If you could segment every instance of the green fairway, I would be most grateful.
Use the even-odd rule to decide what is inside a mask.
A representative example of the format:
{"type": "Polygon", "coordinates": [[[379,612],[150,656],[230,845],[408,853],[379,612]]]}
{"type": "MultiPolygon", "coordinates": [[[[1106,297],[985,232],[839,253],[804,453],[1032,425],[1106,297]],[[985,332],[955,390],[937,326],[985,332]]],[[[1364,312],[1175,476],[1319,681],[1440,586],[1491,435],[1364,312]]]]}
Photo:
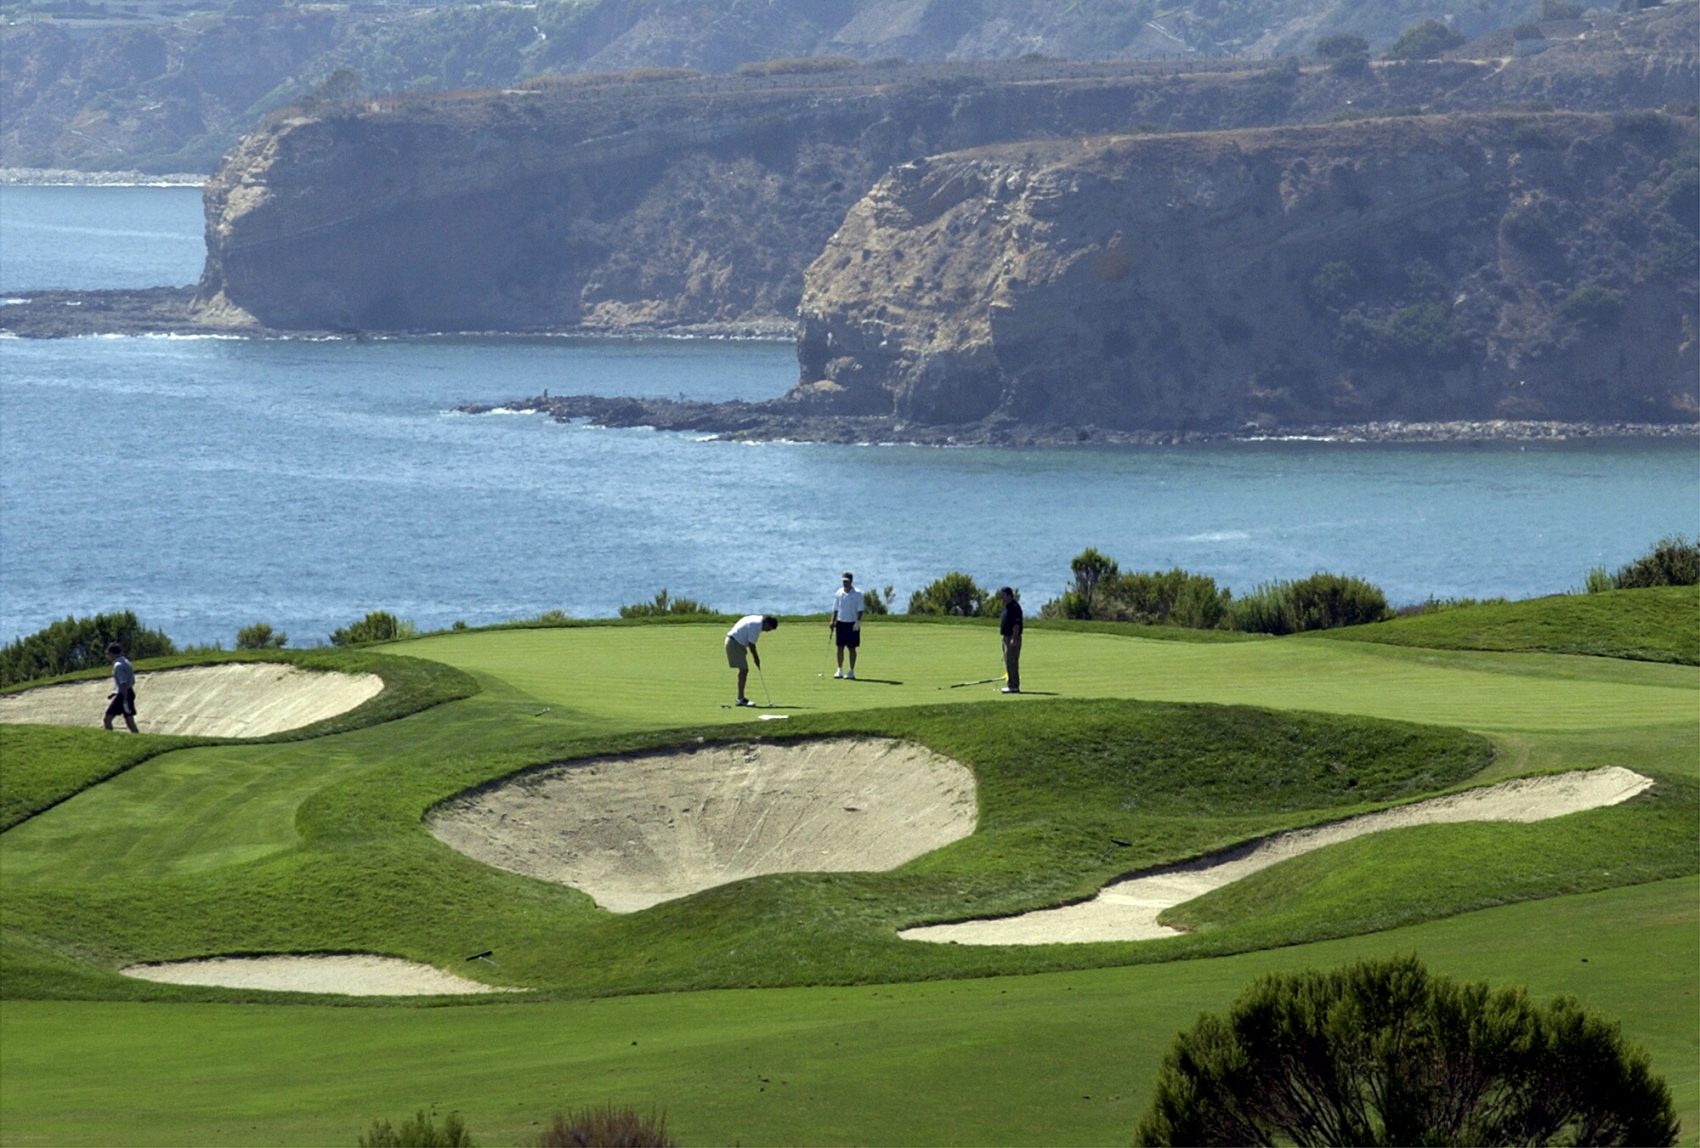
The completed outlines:
{"type": "MultiPolygon", "coordinates": [[[[1672,1083],[1692,1140],[1700,1090],[1695,1001],[1700,914],[1700,667],[1667,662],[1546,652],[1551,604],[1490,620],[1500,649],[1447,649],[1316,637],[1236,640],[1090,624],[1030,626],[1019,698],[998,693],[1000,665],[996,627],[977,620],[870,619],[856,681],[834,680],[824,619],[790,619],[762,639],[749,695],[773,708],[738,710],[720,645],[728,623],[579,624],[432,635],[375,650],[310,654],[382,667],[387,689],[369,710],[299,736],[258,741],[108,740],[45,727],[0,727],[0,799],[16,820],[0,839],[0,1143],[349,1142],[375,1117],[398,1120],[422,1105],[461,1109],[481,1143],[517,1142],[559,1107],[611,1100],[666,1107],[683,1142],[1125,1142],[1166,1040],[1203,1007],[1220,1008],[1257,972],[1415,948],[1439,971],[1574,993],[1622,1021],[1672,1083]],[[718,740],[831,737],[911,740],[965,764],[976,777],[979,822],[973,835],[888,872],[785,873],[749,878],[628,915],[601,911],[581,891],[482,865],[436,841],[421,823],[438,803],[552,762],[718,740]],[[1654,778],[1655,789],[1620,805],[1530,824],[1445,824],[1378,834],[1293,859],[1170,911],[1191,933],[1158,941],[1024,946],[946,946],[898,940],[905,926],[1021,912],[1085,898],[1117,877],[1272,833],[1508,776],[1620,765],[1654,778]],[[123,965],[230,953],[385,953],[529,991],[524,998],[460,1000],[448,1008],[137,981],[116,973],[123,965]],[[194,1082],[167,1100],[163,1079],[194,1082]]],[[[1590,650],[1650,646],[1642,601],[1627,593],[1623,636],[1588,602],[1590,650]]]]}
{"type": "Polygon", "coordinates": [[[1370,937],[1160,966],[909,985],[720,992],[446,1009],[362,1009],[11,1002],[0,1013],[0,1098],[7,1144],[351,1144],[375,1117],[396,1120],[422,1106],[461,1111],[480,1144],[522,1144],[556,1109],[608,1102],[663,1109],[682,1144],[1126,1144],[1171,1037],[1204,1010],[1220,1011],[1257,974],[1414,952],[1442,974],[1499,985],[1524,984],[1540,1000],[1563,991],[1621,1021],[1626,1038],[1645,1047],[1671,1085],[1689,1144],[1700,1115],[1700,1045],[1693,1026],[1700,936],[1693,923],[1700,883],[1687,879],[1483,912],[1370,937]]]}
{"type": "MultiPolygon", "coordinates": [[[[1023,703],[1050,696],[1217,702],[1366,715],[1490,730],[1569,730],[1693,721],[1699,676],[1694,668],[1536,654],[1438,653],[1358,643],[1277,640],[1195,644],[1034,626],[1024,646],[1023,673],[1023,703]]],[[[423,639],[391,647],[397,652],[446,661],[514,697],[516,711],[530,698],[551,707],[551,717],[643,728],[754,721],[759,715],[722,708],[733,699],[733,676],[721,657],[722,624],[638,628],[606,626],[501,631],[423,639]]],[[[974,623],[867,623],[858,682],[832,680],[825,629],[812,623],[783,626],[762,638],[763,674],[778,713],[797,714],[996,698],[998,684],[952,688],[956,683],[1001,675],[996,628],[974,623]]],[[[765,702],[762,679],[751,671],[750,694],[765,702]]]]}

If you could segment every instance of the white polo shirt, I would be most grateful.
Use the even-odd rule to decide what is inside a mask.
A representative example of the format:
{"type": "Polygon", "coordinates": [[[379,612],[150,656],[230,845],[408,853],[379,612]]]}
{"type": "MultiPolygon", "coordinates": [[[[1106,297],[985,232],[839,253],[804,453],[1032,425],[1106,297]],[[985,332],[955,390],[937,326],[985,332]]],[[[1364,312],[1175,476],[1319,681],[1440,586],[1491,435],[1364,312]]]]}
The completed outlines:
{"type": "Polygon", "coordinates": [[[728,632],[727,636],[735,640],[745,647],[753,647],[757,642],[762,632],[763,615],[753,614],[741,618],[728,632]]]}
{"type": "Polygon", "coordinates": [[[835,620],[847,623],[856,622],[863,613],[863,593],[853,587],[848,589],[841,586],[835,593],[834,612],[835,620]]]}

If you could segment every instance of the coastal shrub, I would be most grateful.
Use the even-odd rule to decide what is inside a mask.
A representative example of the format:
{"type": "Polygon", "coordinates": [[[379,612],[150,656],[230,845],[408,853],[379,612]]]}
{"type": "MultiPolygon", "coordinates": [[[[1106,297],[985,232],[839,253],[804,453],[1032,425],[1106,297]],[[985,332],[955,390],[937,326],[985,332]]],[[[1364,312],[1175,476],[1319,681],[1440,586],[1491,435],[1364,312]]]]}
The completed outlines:
{"type": "Polygon", "coordinates": [[[1414,956],[1363,961],[1339,970],[1265,974],[1232,1003],[1226,1017],[1207,1013],[1177,1037],[1160,1070],[1151,1107],[1135,1129],[1134,1143],[1146,1145],[1301,1144],[1673,1144],[1679,1128],[1669,1090],[1640,1050],[1624,1044],[1618,1027],[1565,996],[1535,1005],[1522,987],[1491,990],[1485,983],[1462,983],[1430,973],[1414,956]]]}
{"type": "Polygon", "coordinates": [[[131,661],[175,653],[176,646],[163,631],[145,629],[131,611],[83,618],[68,617],[30,635],[17,639],[0,650],[0,686],[81,671],[110,664],[105,651],[108,644],[118,641],[131,661]]]}
{"type": "Polygon", "coordinates": [[[894,585],[888,583],[877,591],[864,591],[863,600],[864,612],[868,615],[888,615],[896,593],[894,585]]]}
{"type": "Polygon", "coordinates": [[[1440,21],[1431,19],[1407,28],[1383,55],[1386,60],[1412,60],[1433,59],[1464,43],[1466,38],[1440,21]]]}
{"type": "Polygon", "coordinates": [[[1381,589],[1359,579],[1320,572],[1304,579],[1260,585],[1250,594],[1233,601],[1228,611],[1230,628],[1238,631],[1279,635],[1380,621],[1392,616],[1381,589]]]}
{"type": "Polygon", "coordinates": [[[1628,589],[1673,585],[1692,585],[1700,583],[1700,539],[1691,542],[1683,534],[1661,538],[1648,553],[1620,568],[1612,578],[1613,588],[1628,589]]]}
{"type": "Polygon", "coordinates": [[[611,1104],[556,1114],[550,1126],[537,1141],[538,1148],[581,1148],[593,1145],[614,1148],[671,1148],[677,1143],[667,1135],[665,1113],[642,1115],[630,1106],[617,1108],[611,1104]]]}
{"type": "Polygon", "coordinates": [[[236,634],[235,648],[241,650],[277,649],[286,645],[287,639],[286,633],[274,630],[269,624],[261,622],[240,628],[236,634]]]}
{"type": "Polygon", "coordinates": [[[443,1125],[439,1128],[432,1117],[420,1110],[413,1119],[404,1120],[399,1129],[386,1120],[375,1120],[367,1133],[360,1136],[358,1142],[360,1148],[472,1148],[473,1140],[458,1112],[451,1112],[444,1117],[443,1125]]]}
{"type": "Polygon", "coordinates": [[[1120,573],[1118,562],[1090,547],[1070,562],[1075,584],[1058,598],[1041,605],[1040,617],[1131,622],[1152,625],[1173,625],[1203,629],[1218,628],[1227,617],[1232,594],[1226,589],[1217,587],[1214,579],[1175,568],[1164,572],[1120,573]]]}
{"type": "Polygon", "coordinates": [[[333,645],[342,646],[371,642],[399,640],[415,636],[416,629],[411,621],[400,619],[386,611],[373,611],[358,621],[332,632],[329,639],[333,645]]]}
{"type": "Polygon", "coordinates": [[[975,616],[994,615],[1001,613],[1001,602],[993,606],[993,596],[976,584],[969,575],[952,571],[912,594],[906,612],[913,615],[975,616]]]}
{"type": "Polygon", "coordinates": [[[652,601],[643,603],[636,603],[619,607],[619,617],[632,618],[677,615],[715,614],[713,608],[690,598],[672,598],[665,587],[656,593],[652,601]]]}

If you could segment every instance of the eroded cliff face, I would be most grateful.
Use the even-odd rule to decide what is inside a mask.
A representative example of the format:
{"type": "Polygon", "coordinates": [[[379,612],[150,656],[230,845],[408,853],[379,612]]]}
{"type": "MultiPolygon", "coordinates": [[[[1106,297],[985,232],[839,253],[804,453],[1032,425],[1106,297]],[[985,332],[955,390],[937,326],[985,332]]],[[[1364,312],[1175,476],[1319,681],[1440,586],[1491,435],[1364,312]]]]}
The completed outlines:
{"type": "Polygon", "coordinates": [[[1516,418],[1693,421],[1698,413],[1696,218],[1700,213],[1695,121],[1640,113],[1629,116],[1532,115],[1395,118],[1323,127],[1144,138],[1100,138],[941,155],[896,168],[853,209],[804,279],[796,402],[808,410],[893,414],[916,424],[965,423],[1187,430],[1419,419],[1516,418]]]}
{"type": "Polygon", "coordinates": [[[858,199],[892,166],[933,154],[1009,141],[1133,131],[1210,131],[1313,121],[1415,106],[1467,111],[1527,97],[1590,110],[1691,99],[1697,72],[1691,44],[1648,37],[1657,20],[1622,17],[1604,35],[1590,31],[1539,56],[1402,63],[1355,68],[1200,61],[1169,65],[1022,60],[976,65],[878,66],[718,77],[664,72],[558,80],[506,91],[361,101],[307,115],[276,115],[234,150],[207,187],[208,260],[197,303],[202,318],[288,329],[497,331],[686,328],[790,334],[808,267],[858,199]]]}

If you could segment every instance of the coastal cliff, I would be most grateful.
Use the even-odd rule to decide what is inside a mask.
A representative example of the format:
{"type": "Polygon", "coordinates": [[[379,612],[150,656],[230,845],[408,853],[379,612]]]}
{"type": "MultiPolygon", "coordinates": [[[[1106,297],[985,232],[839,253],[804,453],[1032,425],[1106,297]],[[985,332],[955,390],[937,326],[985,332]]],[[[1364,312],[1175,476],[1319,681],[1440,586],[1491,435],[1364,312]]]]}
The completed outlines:
{"type": "Polygon", "coordinates": [[[1700,413],[1695,229],[1700,210],[1695,120],[1640,113],[1616,117],[1560,114],[1404,117],[1316,127],[1038,143],[937,156],[897,167],[852,210],[807,274],[798,335],[801,381],[788,400],[801,411],[891,417],[900,424],[1220,431],[1393,420],[1530,419],[1693,422],[1700,413]]]}
{"type": "Polygon", "coordinates": [[[1672,19],[1660,13],[1606,18],[1555,34],[1539,56],[1506,55],[1511,43],[1483,45],[1481,57],[1342,65],[1281,62],[1084,63],[1039,59],[972,64],[850,66],[830,61],[788,61],[725,77],[667,69],[543,80],[507,90],[368,99],[353,95],[275,114],[231,153],[206,187],[208,261],[195,304],[201,321],[277,330],[408,331],[688,331],[783,336],[793,332],[804,274],[852,207],[890,168],[931,155],[1014,141],[1133,132],[1212,132],[1428,109],[1471,112],[1525,99],[1582,111],[1650,107],[1691,98],[1699,77],[1692,40],[1668,34],[1672,19]]]}

